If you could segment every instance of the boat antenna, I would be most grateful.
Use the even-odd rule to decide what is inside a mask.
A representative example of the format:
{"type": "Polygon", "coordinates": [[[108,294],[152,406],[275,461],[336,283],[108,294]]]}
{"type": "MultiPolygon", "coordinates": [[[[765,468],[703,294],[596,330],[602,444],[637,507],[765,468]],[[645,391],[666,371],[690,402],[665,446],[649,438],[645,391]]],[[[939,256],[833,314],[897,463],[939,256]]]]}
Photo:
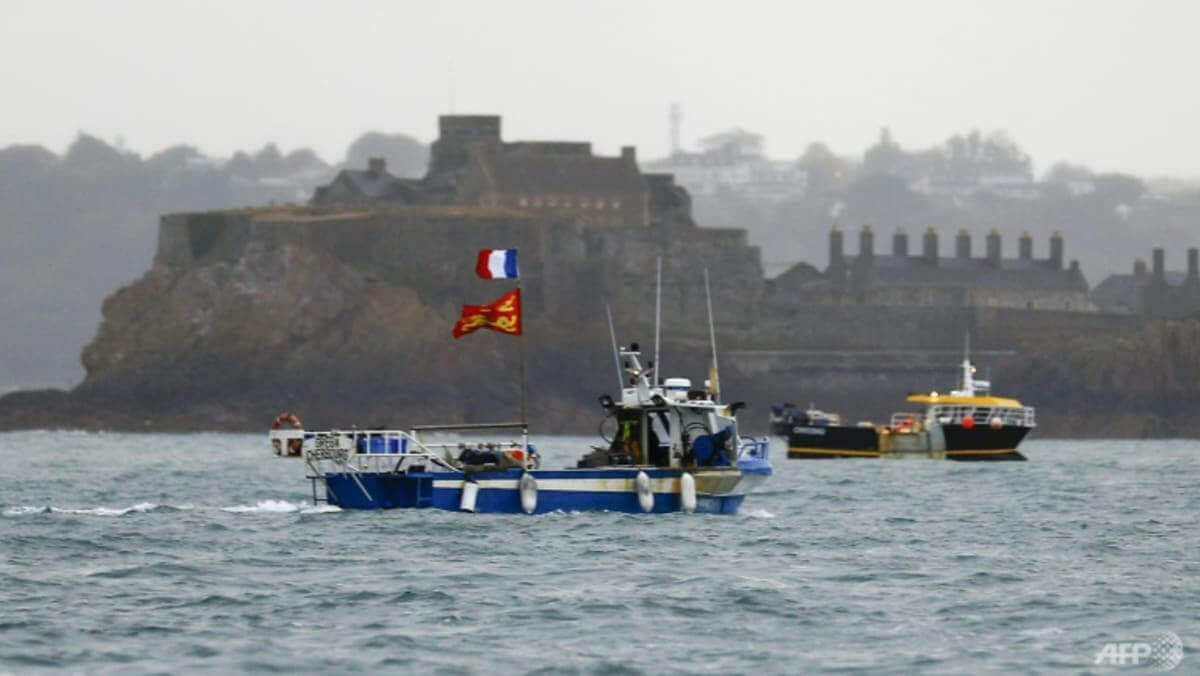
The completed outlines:
{"type": "Polygon", "coordinates": [[[656,261],[657,270],[656,285],[655,331],[654,367],[654,383],[656,387],[662,383],[660,375],[662,371],[660,360],[660,337],[661,315],[662,265],[662,256],[657,256],[656,261]]]}
{"type": "Polygon", "coordinates": [[[614,361],[618,378],[618,387],[619,391],[624,389],[624,380],[621,367],[618,347],[616,339],[612,316],[610,307],[607,303],[605,306],[608,324],[614,357],[614,361]]]}
{"type": "Polygon", "coordinates": [[[719,393],[719,373],[712,305],[708,269],[704,268],[704,276],[709,327],[710,331],[710,341],[712,349],[712,361],[711,390],[714,401],[717,401],[719,393]]]}

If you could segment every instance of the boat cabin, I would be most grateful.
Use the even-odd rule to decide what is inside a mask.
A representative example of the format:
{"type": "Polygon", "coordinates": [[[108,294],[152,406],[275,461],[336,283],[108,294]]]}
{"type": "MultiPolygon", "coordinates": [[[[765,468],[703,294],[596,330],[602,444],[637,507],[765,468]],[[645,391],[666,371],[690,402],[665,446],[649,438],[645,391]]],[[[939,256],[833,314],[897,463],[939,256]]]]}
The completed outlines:
{"type": "Polygon", "coordinates": [[[642,369],[640,355],[635,344],[620,351],[630,386],[623,388],[619,404],[606,394],[599,399],[608,416],[602,426],[602,438],[610,445],[596,448],[579,461],[578,467],[594,467],[620,465],[668,467],[687,467],[728,466],[736,463],[738,451],[737,411],[743,405],[739,402],[728,405],[717,403],[709,391],[692,389],[690,380],[685,378],[668,378],[660,384],[649,379],[654,367],[642,369]]]}

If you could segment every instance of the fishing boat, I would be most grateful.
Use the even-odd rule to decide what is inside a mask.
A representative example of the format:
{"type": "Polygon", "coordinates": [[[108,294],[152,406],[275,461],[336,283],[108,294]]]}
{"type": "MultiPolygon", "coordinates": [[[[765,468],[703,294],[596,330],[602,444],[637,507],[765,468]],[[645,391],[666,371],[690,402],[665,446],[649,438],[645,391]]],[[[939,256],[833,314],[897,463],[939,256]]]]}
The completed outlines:
{"type": "Polygon", "coordinates": [[[893,413],[888,424],[880,425],[867,421],[851,425],[842,423],[839,415],[818,410],[813,405],[802,411],[791,405],[772,408],[771,432],[787,436],[789,458],[796,459],[857,457],[878,458],[907,458],[920,457],[964,461],[1027,460],[1017,446],[1036,425],[1034,408],[1025,406],[1017,399],[991,396],[991,381],[974,378],[976,370],[970,360],[969,348],[961,363],[958,387],[945,394],[934,392],[909,395],[906,402],[920,406],[918,411],[893,413]]]}
{"type": "MultiPolygon", "coordinates": [[[[543,468],[541,456],[530,442],[525,414],[524,352],[521,348],[520,421],[510,423],[420,426],[404,429],[306,431],[291,422],[296,416],[281,416],[268,434],[277,455],[286,456],[298,451],[309,471],[313,500],[348,509],[428,508],[491,513],[535,513],[596,510],[637,513],[692,512],[729,514],[737,512],[747,494],[771,475],[768,439],[739,435],[737,417],[743,402],[721,403],[710,293],[707,300],[713,365],[704,389],[694,389],[689,378],[658,378],[658,328],[661,315],[661,263],[660,259],[654,358],[643,366],[639,344],[618,348],[610,311],[608,318],[620,391],[618,399],[606,394],[598,398],[604,413],[600,443],[582,450],[573,467],[543,468]],[[431,435],[499,429],[519,432],[519,440],[478,443],[436,441],[431,435]]],[[[518,288],[488,306],[466,306],[454,333],[456,338],[484,326],[515,336],[522,336],[518,288]]],[[[479,276],[516,275],[515,250],[483,250],[479,257],[479,276]],[[511,266],[485,267],[492,258],[512,260],[511,266]]]]}
{"type": "Polygon", "coordinates": [[[520,423],[421,426],[403,430],[340,430],[310,431],[283,426],[269,432],[273,444],[285,448],[299,440],[315,501],[350,509],[426,508],[485,513],[543,513],[553,511],[671,512],[736,513],[747,494],[771,475],[768,438],[739,435],[736,415],[742,403],[722,404],[706,389],[693,389],[688,378],[670,378],[658,383],[651,379],[653,367],[643,368],[637,343],[618,351],[630,384],[622,389],[619,400],[607,395],[599,397],[611,433],[581,454],[575,466],[560,469],[542,468],[540,455],[520,423]],[[429,436],[507,428],[520,431],[521,440],[475,443],[433,441],[429,436]]]}

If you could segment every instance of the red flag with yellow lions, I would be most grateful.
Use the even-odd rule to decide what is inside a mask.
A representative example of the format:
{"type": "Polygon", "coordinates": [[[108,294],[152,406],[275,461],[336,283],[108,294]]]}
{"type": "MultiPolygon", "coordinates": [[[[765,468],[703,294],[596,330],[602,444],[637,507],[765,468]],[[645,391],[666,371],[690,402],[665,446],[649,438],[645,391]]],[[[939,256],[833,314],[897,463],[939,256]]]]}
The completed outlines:
{"type": "Polygon", "coordinates": [[[505,294],[488,305],[462,305],[462,313],[453,330],[453,335],[456,339],[480,329],[485,328],[511,335],[522,335],[522,327],[520,300],[520,287],[505,294]]]}

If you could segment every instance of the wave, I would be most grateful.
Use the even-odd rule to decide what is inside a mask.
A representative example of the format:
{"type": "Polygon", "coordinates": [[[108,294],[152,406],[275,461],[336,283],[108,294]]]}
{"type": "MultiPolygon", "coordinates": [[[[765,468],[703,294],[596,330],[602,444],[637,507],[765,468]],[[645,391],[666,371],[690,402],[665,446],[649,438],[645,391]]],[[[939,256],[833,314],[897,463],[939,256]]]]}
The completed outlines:
{"type": "Polygon", "coordinates": [[[0,515],[11,517],[24,516],[50,513],[89,516],[111,517],[137,513],[186,511],[194,508],[191,504],[176,505],[161,505],[144,501],[125,508],[96,507],[78,508],[61,508],[50,505],[44,506],[18,506],[6,509],[0,515]]]}
{"type": "Polygon", "coordinates": [[[776,515],[762,508],[755,509],[744,512],[744,515],[751,518],[764,519],[774,519],[776,515]]]}
{"type": "Polygon", "coordinates": [[[295,503],[284,500],[263,500],[252,506],[240,505],[220,508],[225,512],[236,513],[291,513],[312,514],[341,512],[342,508],[331,505],[313,505],[302,502],[295,503]]]}

